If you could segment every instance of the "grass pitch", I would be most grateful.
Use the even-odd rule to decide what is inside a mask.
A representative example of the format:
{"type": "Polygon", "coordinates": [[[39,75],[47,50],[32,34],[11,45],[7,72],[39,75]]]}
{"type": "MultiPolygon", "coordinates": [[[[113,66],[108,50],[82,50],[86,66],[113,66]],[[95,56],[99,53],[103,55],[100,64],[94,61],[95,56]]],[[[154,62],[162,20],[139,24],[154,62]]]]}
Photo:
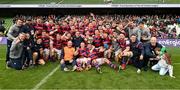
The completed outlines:
{"type": "MultiPolygon", "coordinates": [[[[107,66],[106,65],[102,66],[102,70],[103,72],[102,74],[98,74],[95,69],[96,68],[92,68],[92,70],[84,72],[64,72],[59,69],[52,74],[52,76],[48,77],[42,85],[40,85],[38,89],[93,89],[145,89],[180,89],[180,59],[179,61],[180,55],[179,57],[180,48],[169,48],[168,51],[172,54],[172,58],[174,67],[174,75],[177,77],[174,79],[169,77],[168,75],[164,76],[159,76],[158,72],[154,72],[150,70],[149,69],[146,73],[144,70],[141,74],[136,74],[136,70],[133,66],[129,66],[128,65],[127,70],[119,72],[119,73],[113,70],[107,66]]],[[[6,46],[4,45],[0,45],[0,89],[32,89],[38,84],[50,73],[58,66],[59,66],[59,62],[55,62],[55,63],[50,62],[43,66],[33,67],[35,68],[29,68],[25,70],[19,71],[17,71],[13,69],[6,69],[5,66],[5,58],[6,46]]]]}

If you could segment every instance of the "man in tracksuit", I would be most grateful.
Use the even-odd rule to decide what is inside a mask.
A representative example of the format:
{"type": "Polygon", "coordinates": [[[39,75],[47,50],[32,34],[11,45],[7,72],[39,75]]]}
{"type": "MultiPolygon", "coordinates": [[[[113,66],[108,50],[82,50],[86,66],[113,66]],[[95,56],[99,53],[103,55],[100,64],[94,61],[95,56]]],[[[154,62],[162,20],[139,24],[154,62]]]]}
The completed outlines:
{"type": "Polygon", "coordinates": [[[20,31],[22,24],[23,26],[23,21],[19,19],[15,22],[17,23],[10,27],[10,28],[7,34],[7,47],[6,58],[6,62],[9,61],[9,56],[11,45],[13,40],[15,40],[17,36],[18,36],[21,31],[21,29],[20,31]]]}
{"type": "Polygon", "coordinates": [[[14,39],[12,43],[12,45],[10,49],[10,55],[9,53],[10,57],[10,61],[7,61],[7,64],[8,66],[13,68],[17,70],[21,70],[23,66],[23,60],[22,55],[23,57],[23,51],[24,47],[23,43],[25,39],[25,34],[24,33],[20,33],[17,38],[14,39]]]}
{"type": "Polygon", "coordinates": [[[138,69],[137,72],[137,73],[141,73],[141,69],[143,65],[144,50],[144,48],[142,42],[138,41],[137,38],[136,34],[132,34],[130,38],[130,51],[132,51],[133,55],[131,58],[131,60],[134,66],[138,69]]]}

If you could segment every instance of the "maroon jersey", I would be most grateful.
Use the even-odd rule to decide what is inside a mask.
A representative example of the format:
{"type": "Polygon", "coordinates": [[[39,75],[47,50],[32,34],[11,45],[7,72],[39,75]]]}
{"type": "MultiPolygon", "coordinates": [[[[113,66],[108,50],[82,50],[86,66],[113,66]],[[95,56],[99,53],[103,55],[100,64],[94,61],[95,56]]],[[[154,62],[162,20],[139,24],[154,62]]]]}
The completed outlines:
{"type": "Polygon", "coordinates": [[[95,31],[95,28],[88,28],[87,26],[86,30],[89,31],[90,35],[94,35],[95,31]]]}
{"type": "Polygon", "coordinates": [[[78,29],[80,33],[80,34],[84,34],[85,32],[85,26],[84,25],[80,27],[78,27],[78,29]]]}
{"type": "Polygon", "coordinates": [[[91,60],[97,59],[98,57],[98,49],[94,49],[91,53],[89,51],[88,55],[90,59],[91,57],[91,60]]]}
{"type": "Polygon", "coordinates": [[[65,39],[67,40],[62,40],[62,45],[65,46],[68,44],[66,43],[72,39],[65,39]]]}
{"type": "Polygon", "coordinates": [[[55,39],[53,42],[53,47],[57,49],[62,49],[62,40],[60,38],[59,40],[55,39]]]}
{"type": "Polygon", "coordinates": [[[42,36],[41,39],[42,37],[42,42],[43,48],[49,48],[50,46],[50,38],[47,36],[42,36]]]}
{"type": "Polygon", "coordinates": [[[41,34],[43,30],[46,30],[47,28],[45,24],[36,24],[34,27],[36,32],[38,33],[36,34],[41,34]]]}
{"type": "Polygon", "coordinates": [[[95,47],[99,47],[102,46],[102,40],[101,36],[94,36],[93,41],[93,43],[95,47]]]}
{"type": "Polygon", "coordinates": [[[111,45],[111,40],[108,36],[107,38],[103,38],[102,40],[104,45],[105,44],[111,45]]]}
{"type": "Polygon", "coordinates": [[[113,34],[113,30],[112,29],[108,29],[103,32],[110,34],[108,35],[111,35],[113,34]]]}
{"type": "Polygon", "coordinates": [[[104,52],[98,52],[98,58],[104,58],[104,52]]]}
{"type": "Polygon", "coordinates": [[[46,24],[47,30],[47,32],[53,31],[54,30],[53,26],[54,28],[55,24],[46,24]]]}
{"type": "Polygon", "coordinates": [[[61,26],[60,29],[63,33],[67,32],[71,32],[69,31],[71,30],[69,26],[61,26]]]}
{"type": "Polygon", "coordinates": [[[90,49],[86,48],[81,49],[83,48],[79,48],[78,53],[79,53],[78,56],[81,57],[88,57],[89,50],[90,49]]]}
{"type": "Polygon", "coordinates": [[[126,48],[127,47],[128,47],[130,43],[129,40],[121,39],[119,40],[118,41],[119,45],[123,52],[125,50],[126,48]]]}

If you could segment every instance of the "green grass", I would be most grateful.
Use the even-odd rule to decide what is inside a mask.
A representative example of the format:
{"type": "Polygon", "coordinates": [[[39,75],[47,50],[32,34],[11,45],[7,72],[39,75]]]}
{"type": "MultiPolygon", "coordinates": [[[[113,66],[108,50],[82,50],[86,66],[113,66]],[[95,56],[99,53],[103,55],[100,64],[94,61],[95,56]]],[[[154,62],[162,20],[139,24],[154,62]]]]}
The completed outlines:
{"type": "MultiPolygon", "coordinates": [[[[107,66],[102,66],[103,74],[97,74],[94,68],[92,70],[84,72],[64,72],[59,70],[57,71],[49,78],[47,80],[40,88],[41,89],[88,89],[92,88],[97,89],[145,89],[180,89],[180,84],[179,86],[180,80],[180,67],[178,63],[180,63],[179,58],[180,58],[179,54],[180,50],[180,48],[169,48],[168,50],[172,55],[173,63],[177,64],[174,64],[174,73],[176,77],[176,79],[172,79],[167,75],[162,77],[158,75],[159,74],[150,70],[146,72],[143,71],[140,75],[136,73],[136,69],[132,66],[128,66],[126,70],[119,73],[113,70],[107,66]]],[[[25,70],[21,71],[17,71],[13,69],[5,69],[5,58],[6,46],[1,44],[0,49],[0,89],[31,89],[37,84],[47,75],[55,68],[57,67],[58,63],[47,63],[46,65],[33,68],[29,68],[25,70]]]]}
{"type": "MultiPolygon", "coordinates": [[[[45,4],[53,2],[61,2],[62,0],[4,0],[0,0],[0,3],[3,4],[22,4],[26,3],[31,4],[43,4],[41,3],[45,4]]],[[[114,0],[114,2],[112,3],[117,4],[128,4],[126,3],[131,4],[150,4],[148,3],[154,4],[161,3],[163,2],[158,2],[161,0],[114,0]]],[[[104,0],[63,0],[62,4],[63,3],[64,4],[103,4],[104,2],[104,0]]],[[[180,3],[180,0],[165,0],[165,3],[172,4],[180,3]]]]}

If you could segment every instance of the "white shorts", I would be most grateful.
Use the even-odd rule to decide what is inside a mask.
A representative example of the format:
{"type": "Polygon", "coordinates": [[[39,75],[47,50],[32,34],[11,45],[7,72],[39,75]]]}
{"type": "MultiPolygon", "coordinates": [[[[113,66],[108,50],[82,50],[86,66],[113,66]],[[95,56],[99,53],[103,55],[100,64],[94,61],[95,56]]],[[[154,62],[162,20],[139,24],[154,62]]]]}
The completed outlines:
{"type": "Polygon", "coordinates": [[[77,63],[87,63],[89,59],[90,61],[90,58],[78,58],[77,61],[77,63]]]}
{"type": "MultiPolygon", "coordinates": [[[[126,52],[125,52],[128,56],[129,58],[133,57],[133,53],[130,51],[126,52]]],[[[124,53],[123,52],[123,54],[124,54],[124,53]]]]}
{"type": "Polygon", "coordinates": [[[60,56],[61,56],[62,50],[60,49],[61,50],[54,48],[56,49],[54,49],[56,53],[60,56]]]}
{"type": "Polygon", "coordinates": [[[44,53],[45,55],[49,55],[50,51],[49,49],[44,49],[44,53]]]}
{"type": "Polygon", "coordinates": [[[96,60],[99,65],[101,65],[105,63],[105,59],[107,58],[97,58],[96,60]]]}
{"type": "Polygon", "coordinates": [[[121,49],[120,49],[116,51],[115,52],[115,56],[119,56],[118,55],[121,51],[121,49]]]}

